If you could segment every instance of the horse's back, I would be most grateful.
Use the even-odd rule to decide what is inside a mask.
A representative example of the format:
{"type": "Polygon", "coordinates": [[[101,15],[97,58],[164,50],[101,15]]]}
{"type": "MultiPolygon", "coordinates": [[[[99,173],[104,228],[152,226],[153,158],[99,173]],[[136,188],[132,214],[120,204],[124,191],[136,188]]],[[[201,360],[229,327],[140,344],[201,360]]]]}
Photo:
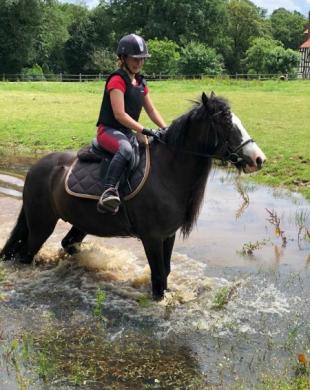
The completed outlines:
{"type": "Polygon", "coordinates": [[[70,152],[54,152],[45,156],[32,165],[26,176],[24,188],[24,198],[28,196],[35,196],[39,192],[46,191],[51,191],[55,184],[56,177],[58,177],[67,170],[72,163],[75,157],[76,157],[76,153],[70,152]]]}

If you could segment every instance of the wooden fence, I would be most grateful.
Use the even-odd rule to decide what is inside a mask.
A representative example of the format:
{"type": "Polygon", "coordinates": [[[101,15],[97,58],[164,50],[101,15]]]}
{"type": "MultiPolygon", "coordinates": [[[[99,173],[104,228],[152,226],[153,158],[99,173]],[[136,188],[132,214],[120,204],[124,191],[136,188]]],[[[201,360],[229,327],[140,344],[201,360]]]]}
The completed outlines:
{"type": "MultiPolygon", "coordinates": [[[[294,75],[287,74],[283,75],[277,74],[245,74],[223,75],[210,75],[206,74],[184,75],[169,75],[160,73],[158,74],[153,74],[145,75],[148,80],[156,81],[157,80],[173,80],[196,79],[214,78],[215,79],[232,79],[255,80],[262,80],[279,79],[290,80],[302,78],[300,74],[292,74],[294,75]]],[[[5,81],[41,81],[74,82],[103,81],[109,75],[100,73],[98,74],[75,74],[59,73],[57,74],[35,74],[31,75],[15,74],[2,74],[2,78],[0,80],[5,81]]]]}

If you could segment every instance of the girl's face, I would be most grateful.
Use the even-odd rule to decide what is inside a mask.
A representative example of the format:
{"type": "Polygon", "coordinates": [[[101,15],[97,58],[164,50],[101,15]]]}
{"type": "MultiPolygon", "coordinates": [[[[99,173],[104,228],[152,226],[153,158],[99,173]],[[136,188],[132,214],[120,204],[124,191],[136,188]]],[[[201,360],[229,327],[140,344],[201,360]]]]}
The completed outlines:
{"type": "Polygon", "coordinates": [[[129,69],[132,74],[136,74],[139,73],[143,66],[145,60],[144,58],[140,58],[128,57],[126,59],[127,65],[129,69]]]}

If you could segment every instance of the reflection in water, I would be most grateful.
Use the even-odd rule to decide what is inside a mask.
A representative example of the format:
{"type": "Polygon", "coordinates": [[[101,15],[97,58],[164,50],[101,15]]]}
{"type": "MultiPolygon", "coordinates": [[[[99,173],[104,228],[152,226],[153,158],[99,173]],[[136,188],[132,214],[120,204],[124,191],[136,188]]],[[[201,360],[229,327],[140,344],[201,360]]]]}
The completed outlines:
{"type": "Polygon", "coordinates": [[[7,174],[0,174],[0,194],[2,194],[13,197],[20,198],[22,197],[22,188],[24,184],[24,182],[21,178],[17,177],[7,174]]]}
{"type": "MultiPolygon", "coordinates": [[[[188,240],[177,239],[172,258],[172,272],[169,278],[170,289],[161,303],[155,303],[150,298],[149,271],[141,243],[133,239],[87,237],[78,254],[70,257],[59,250],[59,243],[70,227],[69,223],[59,222],[53,235],[39,253],[36,266],[24,266],[13,263],[0,263],[0,310],[1,336],[4,341],[0,347],[0,387],[15,388],[23,381],[41,389],[44,377],[49,388],[66,389],[77,384],[92,389],[106,387],[114,389],[151,388],[205,388],[206,384],[227,388],[237,381],[251,385],[259,382],[262,374],[292,375],[295,369],[292,363],[298,354],[310,348],[309,299],[310,295],[308,242],[299,231],[301,225],[308,229],[308,203],[296,194],[273,197],[271,189],[253,185],[235,184],[234,177],[218,169],[208,183],[207,195],[197,226],[188,240]],[[279,228],[285,233],[287,245],[283,248],[281,236],[277,236],[266,209],[274,211],[280,220],[279,228]],[[267,243],[253,252],[252,256],[240,255],[240,251],[245,243],[263,242],[267,243]],[[98,300],[100,290],[105,292],[104,299],[98,300]]],[[[21,202],[14,197],[0,197],[0,248],[5,241],[16,219],[21,202]]],[[[20,191],[20,183],[6,179],[0,175],[0,180],[13,190],[20,191]]]]}
{"type": "Polygon", "coordinates": [[[240,218],[243,213],[244,213],[246,209],[249,205],[250,201],[249,195],[248,195],[246,186],[242,182],[240,179],[240,176],[237,176],[235,180],[235,185],[236,191],[240,194],[242,201],[241,205],[239,207],[236,212],[236,219],[240,218]]]}
{"type": "Polygon", "coordinates": [[[6,195],[18,198],[20,198],[22,197],[22,193],[23,192],[19,191],[13,189],[2,187],[0,185],[0,194],[6,195]]]}
{"type": "Polygon", "coordinates": [[[23,187],[24,183],[24,181],[20,178],[15,177],[11,175],[5,174],[0,174],[0,182],[2,182],[13,185],[21,187],[23,187]]]}

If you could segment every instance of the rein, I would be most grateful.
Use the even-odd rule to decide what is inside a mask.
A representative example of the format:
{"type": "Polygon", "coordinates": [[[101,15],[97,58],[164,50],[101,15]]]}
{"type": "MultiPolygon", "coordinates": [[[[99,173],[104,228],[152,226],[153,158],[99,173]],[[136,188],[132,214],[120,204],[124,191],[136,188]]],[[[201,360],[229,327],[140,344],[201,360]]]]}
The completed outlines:
{"type": "MultiPolygon", "coordinates": [[[[203,153],[187,150],[186,149],[180,150],[181,152],[199,157],[206,158],[213,158],[226,161],[231,163],[234,164],[244,161],[244,158],[238,154],[238,150],[239,152],[243,147],[249,143],[251,143],[256,142],[251,138],[243,142],[234,149],[231,151],[228,150],[230,149],[227,140],[224,144],[221,149],[221,150],[225,148],[229,154],[225,157],[217,154],[211,154],[203,153]]],[[[161,143],[169,147],[169,146],[172,147],[163,140],[158,137],[156,140],[161,143]]]]}

